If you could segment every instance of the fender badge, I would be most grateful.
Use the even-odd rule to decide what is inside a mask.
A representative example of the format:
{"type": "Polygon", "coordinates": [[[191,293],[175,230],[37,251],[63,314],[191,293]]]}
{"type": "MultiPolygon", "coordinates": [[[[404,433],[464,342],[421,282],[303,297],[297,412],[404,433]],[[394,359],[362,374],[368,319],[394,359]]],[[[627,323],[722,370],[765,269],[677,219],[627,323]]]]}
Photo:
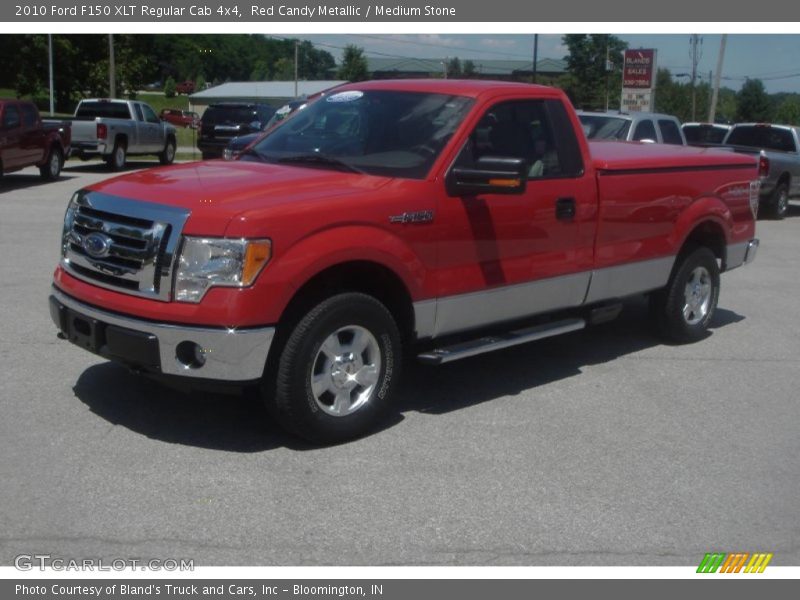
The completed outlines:
{"type": "Polygon", "coordinates": [[[390,216],[389,221],[390,223],[399,224],[427,223],[434,221],[434,210],[422,210],[424,211],[405,212],[400,215],[390,216]]]}

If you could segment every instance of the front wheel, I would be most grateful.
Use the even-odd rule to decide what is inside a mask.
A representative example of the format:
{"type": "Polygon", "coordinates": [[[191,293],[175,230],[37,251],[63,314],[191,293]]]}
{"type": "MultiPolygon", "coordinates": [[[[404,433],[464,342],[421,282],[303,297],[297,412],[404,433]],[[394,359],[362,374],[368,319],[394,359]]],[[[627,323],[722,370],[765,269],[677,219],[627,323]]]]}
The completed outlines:
{"type": "Polygon", "coordinates": [[[285,428],[314,443],[322,444],[337,443],[361,436],[373,428],[389,406],[400,374],[402,351],[399,331],[394,319],[385,306],[371,296],[359,293],[344,293],[326,299],[308,312],[294,328],[284,346],[278,366],[274,398],[270,398],[272,412],[285,428]]]}
{"type": "Polygon", "coordinates": [[[662,334],[673,342],[686,343],[701,340],[707,333],[708,327],[718,302],[720,283],[720,272],[716,257],[711,250],[705,247],[699,247],[683,255],[665,288],[651,295],[651,310],[657,326],[662,334]]]}

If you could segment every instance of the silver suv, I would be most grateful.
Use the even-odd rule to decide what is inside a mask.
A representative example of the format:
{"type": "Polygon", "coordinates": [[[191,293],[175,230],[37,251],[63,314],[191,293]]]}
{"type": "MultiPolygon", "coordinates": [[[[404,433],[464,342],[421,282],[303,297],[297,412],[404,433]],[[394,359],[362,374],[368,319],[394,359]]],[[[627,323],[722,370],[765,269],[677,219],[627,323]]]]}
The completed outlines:
{"type": "Polygon", "coordinates": [[[686,140],[682,131],[680,122],[676,117],[666,114],[646,112],[625,113],[612,111],[606,112],[597,112],[577,111],[585,133],[588,139],[599,140],[610,140],[637,141],[678,145],[686,145],[686,140]]]}

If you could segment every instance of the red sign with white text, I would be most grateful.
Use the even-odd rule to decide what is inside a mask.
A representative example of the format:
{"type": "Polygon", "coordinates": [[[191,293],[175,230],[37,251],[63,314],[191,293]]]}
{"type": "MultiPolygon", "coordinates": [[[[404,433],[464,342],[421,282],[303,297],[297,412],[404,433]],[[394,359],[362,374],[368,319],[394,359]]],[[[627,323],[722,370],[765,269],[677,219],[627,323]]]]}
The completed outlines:
{"type": "Polygon", "coordinates": [[[635,50],[624,50],[623,83],[622,87],[626,89],[644,89],[651,88],[653,84],[655,65],[655,50],[651,49],[639,49],[635,50]]]}

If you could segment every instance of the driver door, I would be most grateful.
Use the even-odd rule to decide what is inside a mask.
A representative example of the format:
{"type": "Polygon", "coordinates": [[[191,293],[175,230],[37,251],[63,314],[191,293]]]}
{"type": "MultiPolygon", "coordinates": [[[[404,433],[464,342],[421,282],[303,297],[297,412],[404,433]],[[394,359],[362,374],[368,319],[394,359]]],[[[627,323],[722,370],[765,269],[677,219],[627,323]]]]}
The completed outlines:
{"type": "Polygon", "coordinates": [[[444,198],[440,206],[446,229],[440,243],[436,334],[441,335],[497,322],[507,321],[558,308],[577,306],[583,302],[589,284],[596,216],[596,190],[593,176],[585,176],[581,152],[572,123],[562,102],[558,99],[544,100],[519,99],[502,101],[488,108],[470,135],[452,166],[474,168],[481,156],[525,158],[528,172],[526,191],[517,195],[485,194],[444,198]]]}

